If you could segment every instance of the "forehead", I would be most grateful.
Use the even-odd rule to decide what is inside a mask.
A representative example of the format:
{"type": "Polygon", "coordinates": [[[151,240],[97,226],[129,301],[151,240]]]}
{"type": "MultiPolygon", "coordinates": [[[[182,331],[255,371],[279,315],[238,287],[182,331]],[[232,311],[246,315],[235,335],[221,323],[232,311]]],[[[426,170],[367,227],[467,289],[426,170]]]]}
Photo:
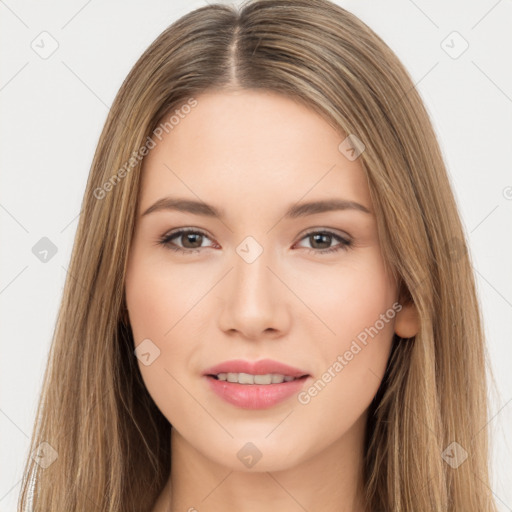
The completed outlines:
{"type": "Polygon", "coordinates": [[[358,201],[370,206],[370,197],[365,174],[359,159],[351,161],[338,148],[346,135],[336,130],[316,112],[290,98],[274,92],[247,90],[211,92],[197,96],[195,106],[177,112],[161,135],[161,140],[153,136],[156,145],[144,159],[140,207],[141,211],[163,195],[170,194],[200,198],[228,209],[230,203],[236,204],[238,211],[242,208],[253,209],[262,204],[288,204],[296,201],[338,197],[358,201]]]}

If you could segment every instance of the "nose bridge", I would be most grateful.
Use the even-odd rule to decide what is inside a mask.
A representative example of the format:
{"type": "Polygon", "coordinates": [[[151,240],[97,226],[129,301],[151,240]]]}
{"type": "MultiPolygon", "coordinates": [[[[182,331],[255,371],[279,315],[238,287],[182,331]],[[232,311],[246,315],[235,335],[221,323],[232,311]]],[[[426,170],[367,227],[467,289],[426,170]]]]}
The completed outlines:
{"type": "MultiPolygon", "coordinates": [[[[265,246],[252,236],[248,236],[235,248],[236,256],[234,259],[234,266],[233,285],[235,294],[240,294],[245,295],[247,300],[269,300],[272,295],[271,288],[275,288],[275,283],[272,282],[272,273],[268,267],[272,267],[272,251],[269,246],[265,246]]],[[[237,297],[242,300],[244,297],[237,297]]]]}
{"type": "Polygon", "coordinates": [[[235,329],[249,337],[257,337],[268,329],[282,330],[284,326],[280,324],[284,317],[284,297],[282,297],[282,284],[272,271],[274,264],[273,251],[257,241],[254,237],[248,235],[236,248],[233,257],[233,269],[224,288],[225,297],[224,308],[220,316],[221,326],[224,330],[235,329]]]}

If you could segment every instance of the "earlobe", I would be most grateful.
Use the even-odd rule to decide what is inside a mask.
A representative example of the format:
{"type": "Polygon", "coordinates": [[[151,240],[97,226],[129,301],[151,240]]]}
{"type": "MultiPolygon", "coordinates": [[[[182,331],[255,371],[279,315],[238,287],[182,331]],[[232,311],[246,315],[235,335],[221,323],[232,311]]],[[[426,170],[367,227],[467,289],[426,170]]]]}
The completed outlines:
{"type": "Polygon", "coordinates": [[[402,338],[410,338],[416,335],[419,330],[419,317],[416,306],[412,303],[409,303],[402,306],[402,309],[397,313],[394,328],[396,334],[402,338]]]}

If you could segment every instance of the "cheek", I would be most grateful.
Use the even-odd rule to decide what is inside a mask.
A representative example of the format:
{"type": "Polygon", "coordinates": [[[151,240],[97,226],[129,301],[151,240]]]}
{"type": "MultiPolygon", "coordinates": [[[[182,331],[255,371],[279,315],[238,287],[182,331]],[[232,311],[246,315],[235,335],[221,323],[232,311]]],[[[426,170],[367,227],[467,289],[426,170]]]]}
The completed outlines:
{"type": "Polygon", "coordinates": [[[304,408],[304,416],[322,417],[332,422],[331,434],[335,436],[348,430],[369,406],[378,389],[385,371],[392,344],[394,329],[394,319],[399,308],[396,302],[396,286],[386,272],[378,251],[368,252],[365,257],[339,270],[330,270],[328,274],[315,276],[318,285],[310,296],[310,303],[333,332],[325,331],[315,355],[322,364],[317,367],[313,382],[297,397],[304,408]]]}
{"type": "Polygon", "coordinates": [[[153,267],[135,254],[128,268],[125,287],[127,308],[129,312],[129,319],[134,341],[134,348],[144,346],[144,353],[149,353],[150,357],[145,359],[139,356],[138,364],[147,388],[152,396],[159,379],[164,379],[163,371],[164,367],[162,350],[164,346],[165,334],[172,326],[172,320],[170,312],[174,310],[175,304],[174,294],[170,293],[162,279],[158,279],[158,274],[153,267]]]}
{"type": "MultiPolygon", "coordinates": [[[[151,362],[147,366],[140,357],[138,363],[146,388],[156,404],[169,421],[185,407],[190,407],[189,397],[180,384],[186,382],[190,359],[197,347],[193,344],[194,331],[201,322],[202,304],[198,303],[207,288],[204,281],[200,279],[198,273],[192,273],[179,266],[171,267],[167,261],[156,261],[148,257],[140,256],[135,252],[127,270],[125,289],[126,299],[135,348],[140,345],[146,347],[143,351],[151,354],[151,362]]],[[[198,412],[194,409],[189,415],[198,412]]]]}
{"type": "MultiPolygon", "coordinates": [[[[142,263],[134,273],[128,276],[126,286],[126,299],[135,347],[148,338],[156,346],[159,353],[154,365],[161,368],[165,376],[165,371],[182,373],[194,345],[191,341],[202,309],[198,301],[205,289],[198,284],[199,279],[194,279],[178,267],[164,269],[157,265],[142,263]]],[[[144,378],[149,377],[154,378],[155,372],[142,365],[141,370],[144,378]]]]}
{"type": "Polygon", "coordinates": [[[132,264],[128,269],[126,280],[126,298],[135,344],[139,343],[143,338],[154,338],[156,342],[162,344],[170,341],[184,319],[187,314],[194,306],[204,292],[205,283],[198,279],[198,274],[192,274],[179,266],[172,266],[164,261],[155,261],[150,258],[135,257],[132,264]]]}
{"type": "MultiPolygon", "coordinates": [[[[330,347],[340,350],[348,340],[356,337],[361,331],[374,325],[387,310],[392,307],[396,299],[396,287],[386,270],[378,249],[373,247],[356,254],[348,254],[341,264],[333,266],[317,266],[314,273],[300,267],[295,278],[297,295],[304,298],[312,313],[321,320],[322,336],[316,336],[322,343],[322,347],[330,347]]],[[[379,324],[380,329],[389,336],[393,330],[393,317],[383,326],[379,324]]]]}
{"type": "Polygon", "coordinates": [[[130,320],[136,346],[144,338],[159,339],[172,327],[174,312],[178,302],[177,294],[168,285],[168,280],[163,276],[159,279],[157,274],[150,268],[141,265],[136,271],[130,274],[126,284],[126,297],[130,320]]]}

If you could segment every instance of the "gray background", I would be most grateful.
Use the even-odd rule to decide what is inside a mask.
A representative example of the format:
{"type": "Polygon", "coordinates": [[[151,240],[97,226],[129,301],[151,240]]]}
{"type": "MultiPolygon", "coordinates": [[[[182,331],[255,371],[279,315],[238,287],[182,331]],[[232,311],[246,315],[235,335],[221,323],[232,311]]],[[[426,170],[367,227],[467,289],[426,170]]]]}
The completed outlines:
{"type": "MultiPolygon", "coordinates": [[[[206,3],[202,1],[123,1],[75,0],[47,2],[0,0],[0,102],[1,106],[0,269],[1,352],[0,363],[0,511],[14,511],[44,369],[68,265],[82,197],[95,146],[109,108],[122,81],[142,52],[162,30],[182,15],[206,3]],[[49,238],[58,251],[44,263],[31,251],[43,236],[49,238]],[[50,55],[43,54],[58,44],[58,48],[50,55]]],[[[512,451],[507,433],[512,432],[512,378],[511,365],[512,262],[512,65],[512,2],[508,0],[457,1],[391,0],[384,2],[337,0],[339,4],[360,17],[388,43],[408,69],[429,110],[439,137],[470,244],[488,338],[489,354],[498,390],[491,395],[492,469],[494,474],[492,487],[501,511],[512,511],[512,451]]]]}

